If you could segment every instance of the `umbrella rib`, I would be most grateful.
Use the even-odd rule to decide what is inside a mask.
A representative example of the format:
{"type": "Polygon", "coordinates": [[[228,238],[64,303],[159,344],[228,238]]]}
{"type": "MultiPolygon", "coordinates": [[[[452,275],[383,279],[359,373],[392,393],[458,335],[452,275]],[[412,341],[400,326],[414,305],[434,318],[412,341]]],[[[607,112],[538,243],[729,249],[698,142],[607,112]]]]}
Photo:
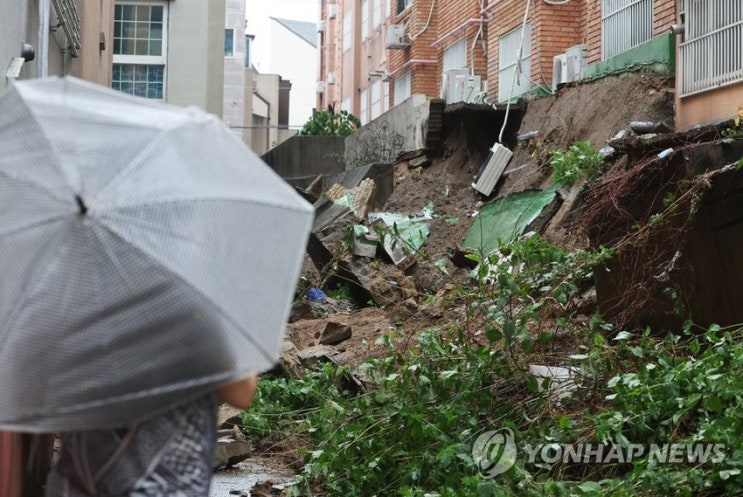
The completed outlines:
{"type": "MultiPolygon", "coordinates": [[[[155,206],[167,204],[180,203],[213,202],[230,202],[271,207],[279,207],[287,211],[300,212],[306,212],[306,209],[299,206],[291,205],[287,205],[279,201],[271,199],[261,199],[259,203],[256,199],[236,197],[204,197],[202,198],[180,198],[166,199],[128,204],[121,206],[116,206],[120,209],[138,208],[142,207],[155,206]]],[[[114,212],[113,210],[105,210],[106,214],[108,215],[114,212]]]]}
{"type": "Polygon", "coordinates": [[[128,223],[137,224],[140,226],[148,228],[154,231],[176,237],[184,241],[192,241],[189,237],[173,231],[167,230],[160,224],[148,221],[144,219],[130,216],[126,216],[115,211],[108,211],[98,217],[102,218],[107,217],[116,219],[116,220],[128,223]]]}
{"type": "MultiPolygon", "coordinates": [[[[135,242],[129,239],[114,229],[104,223],[100,223],[99,226],[108,231],[113,235],[122,239],[128,242],[130,247],[137,251],[145,257],[158,263],[158,266],[189,287],[199,295],[204,295],[196,287],[178,273],[174,271],[165,263],[160,259],[144,250],[135,242]]],[[[238,329],[243,329],[233,318],[211,299],[204,297],[204,301],[219,311],[220,314],[238,329]]],[[[256,347],[261,356],[269,363],[273,362],[271,355],[249,334],[242,335],[256,347]]],[[[115,255],[106,250],[106,254],[117,268],[124,279],[129,282],[124,274],[123,269],[115,255]]],[[[105,247],[105,243],[99,237],[98,233],[94,234],[105,247]]]]}
{"type": "Polygon", "coordinates": [[[17,233],[21,232],[43,225],[47,224],[51,224],[67,217],[70,214],[61,214],[52,217],[48,217],[40,220],[14,227],[14,228],[8,231],[0,231],[0,235],[4,237],[13,235],[17,233]]]}
{"type": "MultiPolygon", "coordinates": [[[[16,176],[10,174],[6,171],[0,169],[0,176],[2,176],[16,182],[22,183],[32,188],[37,191],[45,193],[50,195],[54,198],[62,202],[66,202],[68,200],[63,197],[58,195],[55,191],[45,188],[37,183],[34,182],[27,179],[16,176]]],[[[70,192],[74,194],[74,191],[70,185],[70,192]]]]}

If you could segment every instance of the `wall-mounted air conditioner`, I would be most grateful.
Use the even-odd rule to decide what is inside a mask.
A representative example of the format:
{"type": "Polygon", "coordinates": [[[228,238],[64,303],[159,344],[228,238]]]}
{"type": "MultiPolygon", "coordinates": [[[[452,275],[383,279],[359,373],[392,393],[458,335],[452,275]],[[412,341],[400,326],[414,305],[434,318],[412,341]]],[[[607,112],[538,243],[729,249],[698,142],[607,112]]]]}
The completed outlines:
{"type": "Polygon", "coordinates": [[[320,21],[317,26],[317,32],[324,32],[325,30],[325,21],[320,21]]]}
{"type": "Polygon", "coordinates": [[[575,81],[581,79],[587,65],[587,48],[583,45],[577,45],[567,49],[565,53],[553,57],[553,82],[552,87],[554,91],[558,85],[575,81]]]}
{"type": "Polygon", "coordinates": [[[453,70],[445,71],[442,75],[441,97],[449,104],[463,101],[470,102],[481,92],[482,84],[480,76],[470,75],[466,69],[457,69],[453,70]]]}
{"type": "Polygon", "coordinates": [[[328,15],[329,19],[335,19],[337,14],[337,4],[335,3],[332,3],[328,4],[328,15]]]}
{"type": "Polygon", "coordinates": [[[318,81],[316,84],[316,93],[321,94],[325,93],[326,87],[326,85],[324,81],[318,81]]]}
{"type": "Polygon", "coordinates": [[[553,57],[553,78],[552,87],[553,91],[557,89],[558,85],[560,85],[568,82],[567,67],[567,58],[564,53],[553,57]]]}
{"type": "Polygon", "coordinates": [[[390,49],[402,49],[406,48],[410,45],[408,37],[405,33],[405,27],[401,24],[388,26],[386,39],[385,48],[390,49]]]}
{"type": "Polygon", "coordinates": [[[587,61],[588,51],[586,45],[577,45],[567,49],[565,53],[567,59],[568,71],[573,81],[579,80],[583,77],[585,69],[587,66],[587,61]]]}
{"type": "Polygon", "coordinates": [[[335,84],[335,73],[333,72],[328,72],[326,78],[326,83],[329,84],[335,84]]]}

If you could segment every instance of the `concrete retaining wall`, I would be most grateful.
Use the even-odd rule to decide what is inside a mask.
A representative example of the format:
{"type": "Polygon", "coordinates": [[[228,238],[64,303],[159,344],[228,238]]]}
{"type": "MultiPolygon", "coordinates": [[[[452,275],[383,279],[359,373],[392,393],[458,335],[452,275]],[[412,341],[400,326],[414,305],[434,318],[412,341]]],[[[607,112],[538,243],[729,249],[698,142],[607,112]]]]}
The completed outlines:
{"type": "Polygon", "coordinates": [[[414,94],[402,103],[371,122],[345,139],[345,146],[346,168],[349,169],[373,163],[389,163],[394,161],[400,152],[416,150],[424,148],[429,114],[430,99],[421,94],[414,94]]]}
{"type": "Polygon", "coordinates": [[[345,138],[334,136],[293,136],[264,154],[260,157],[284,179],[293,186],[305,188],[319,175],[331,175],[340,173],[344,170],[342,162],[345,138]]]}

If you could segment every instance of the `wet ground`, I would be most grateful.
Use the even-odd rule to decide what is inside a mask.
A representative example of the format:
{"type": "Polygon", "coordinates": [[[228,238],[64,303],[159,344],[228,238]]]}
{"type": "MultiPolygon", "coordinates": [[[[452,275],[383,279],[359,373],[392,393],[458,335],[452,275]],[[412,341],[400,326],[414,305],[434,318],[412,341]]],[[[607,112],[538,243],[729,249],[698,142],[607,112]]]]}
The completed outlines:
{"type": "Polygon", "coordinates": [[[289,468],[278,466],[275,461],[258,458],[252,458],[238,464],[232,468],[216,472],[212,482],[210,497],[246,497],[251,496],[250,491],[255,484],[267,481],[271,481],[275,485],[287,484],[295,479],[294,473],[289,468]]]}

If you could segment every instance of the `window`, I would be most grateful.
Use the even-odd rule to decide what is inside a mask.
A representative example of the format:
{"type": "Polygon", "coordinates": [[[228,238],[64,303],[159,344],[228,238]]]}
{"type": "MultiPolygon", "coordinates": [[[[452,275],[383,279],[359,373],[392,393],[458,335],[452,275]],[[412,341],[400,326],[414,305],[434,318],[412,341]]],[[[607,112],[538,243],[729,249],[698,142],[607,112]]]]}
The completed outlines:
{"type": "Polygon", "coordinates": [[[371,85],[371,118],[372,120],[378,117],[382,114],[381,103],[381,89],[382,83],[380,79],[378,79],[371,85]]]}
{"type": "Polygon", "coordinates": [[[362,40],[367,40],[369,33],[369,4],[368,0],[363,0],[361,7],[362,12],[361,25],[361,36],[362,40]]]}
{"type": "Polygon", "coordinates": [[[167,27],[167,13],[164,2],[149,2],[147,3],[119,3],[115,5],[114,14],[113,58],[112,87],[125,93],[148,98],[165,99],[165,82],[167,27]]]}
{"type": "Polygon", "coordinates": [[[443,55],[443,72],[454,69],[467,69],[467,60],[466,53],[467,51],[466,38],[462,38],[445,49],[443,55]]]}
{"type": "Polygon", "coordinates": [[[246,35],[245,54],[245,66],[246,68],[250,68],[252,64],[251,57],[252,39],[253,41],[254,36],[252,35],[246,35]]]}
{"type": "Polygon", "coordinates": [[[499,61],[498,100],[504,101],[524,93],[531,88],[530,23],[527,22],[523,31],[523,42],[520,53],[520,61],[518,58],[519,46],[522,36],[522,28],[520,27],[500,37],[499,61]]]}
{"type": "MultiPolygon", "coordinates": [[[[382,21],[382,0],[373,0],[373,16],[372,14],[373,22],[373,28],[375,29],[381,25],[382,21]]],[[[387,1],[389,0],[384,0],[387,1]]]]}
{"type": "Polygon", "coordinates": [[[350,49],[352,44],[352,24],[353,20],[352,13],[352,9],[345,12],[343,19],[342,45],[342,49],[344,53],[350,49]]]}
{"type": "Polygon", "coordinates": [[[389,109],[389,97],[390,93],[389,88],[389,82],[385,81],[382,86],[383,92],[382,103],[383,101],[383,107],[382,111],[383,113],[388,111],[389,109]]]}
{"type": "Polygon", "coordinates": [[[651,39],[652,35],[653,9],[653,0],[602,0],[602,15],[601,28],[602,56],[604,60],[622,53],[651,39]]]}
{"type": "Polygon", "coordinates": [[[350,97],[345,99],[341,102],[341,111],[351,112],[351,101],[350,97]]]}
{"type": "Polygon", "coordinates": [[[363,126],[368,122],[368,89],[363,89],[360,93],[360,114],[359,118],[363,126]]]}
{"type": "Polygon", "coordinates": [[[234,57],[235,43],[235,30],[230,28],[225,29],[224,52],[224,57],[234,57]]]}
{"type": "Polygon", "coordinates": [[[408,72],[403,75],[397,78],[396,79],[394,85],[394,105],[398,105],[408,98],[411,94],[411,74],[412,73],[408,72]]]}
{"type": "Polygon", "coordinates": [[[738,0],[683,0],[680,4],[682,18],[686,27],[684,38],[679,47],[681,78],[681,97],[700,92],[743,81],[743,56],[740,51],[743,44],[743,4],[738,0]]]}
{"type": "Polygon", "coordinates": [[[402,13],[405,9],[409,7],[412,2],[412,0],[397,0],[397,14],[398,14],[402,13]]]}

